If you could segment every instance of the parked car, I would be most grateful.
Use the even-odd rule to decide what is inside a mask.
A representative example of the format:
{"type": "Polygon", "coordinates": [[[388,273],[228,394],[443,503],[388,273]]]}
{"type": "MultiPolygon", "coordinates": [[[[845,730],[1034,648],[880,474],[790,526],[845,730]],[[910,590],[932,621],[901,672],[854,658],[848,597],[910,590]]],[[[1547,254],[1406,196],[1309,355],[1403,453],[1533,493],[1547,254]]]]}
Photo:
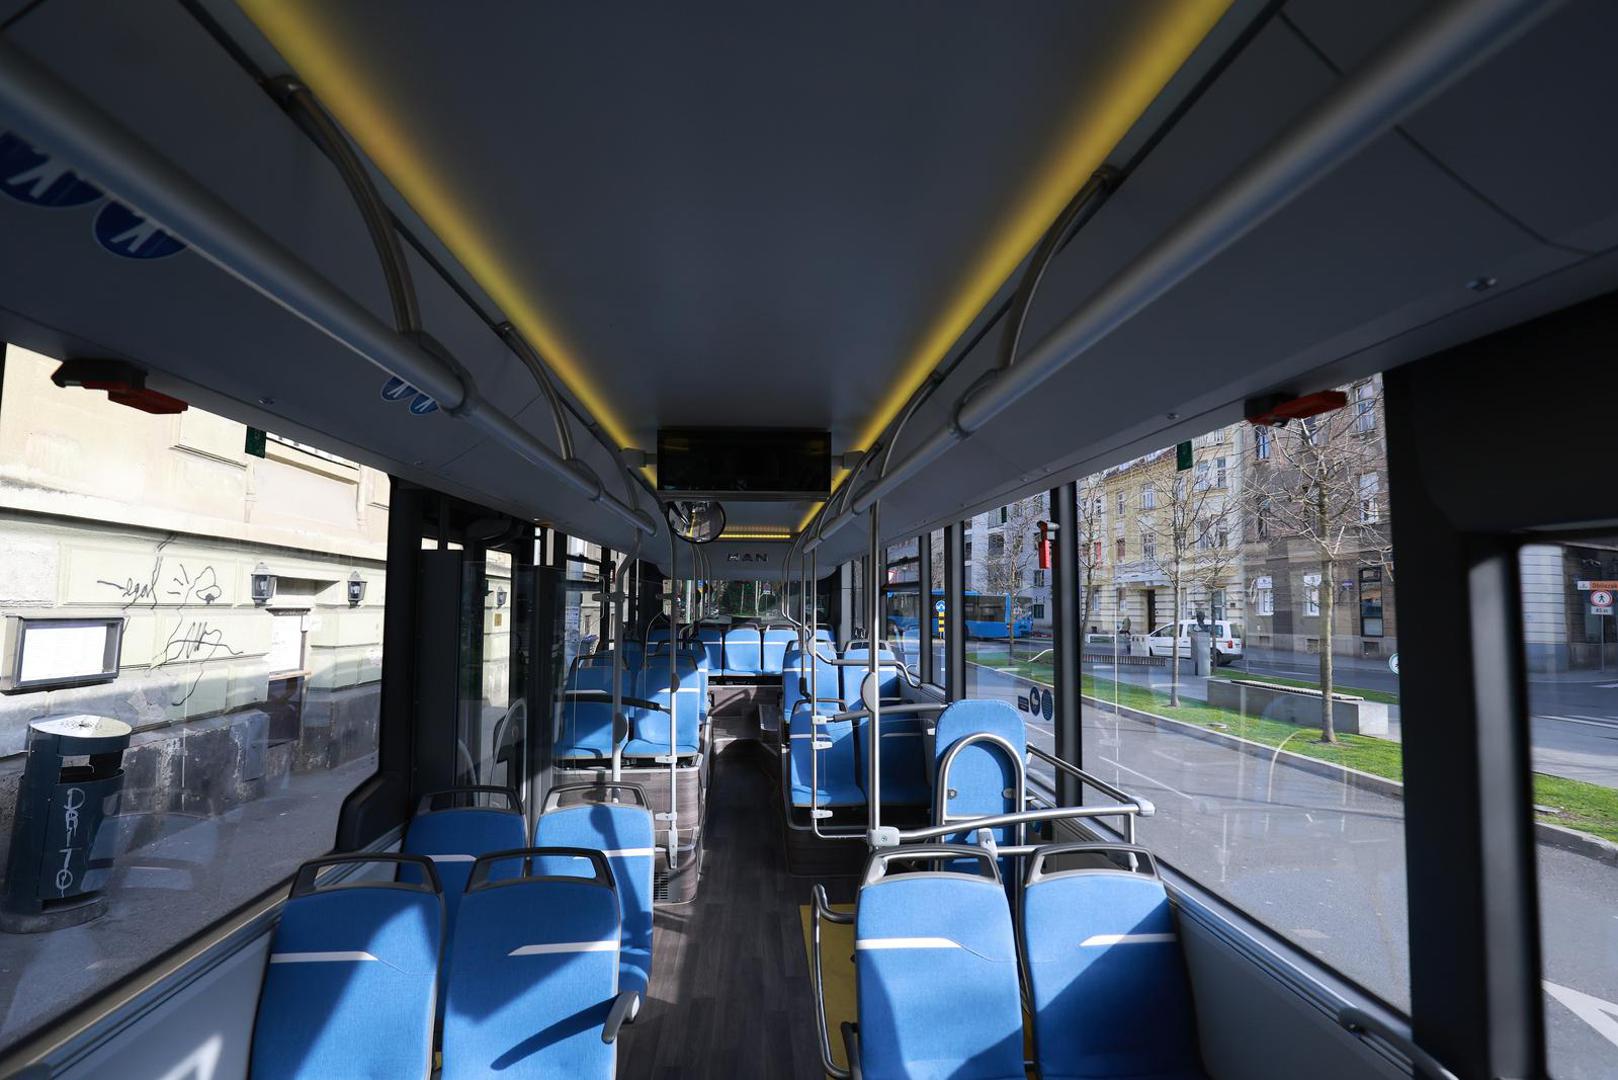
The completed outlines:
{"type": "MultiPolygon", "coordinates": [[[[1224,619],[1204,624],[1213,635],[1213,653],[1218,664],[1230,664],[1243,655],[1242,626],[1224,619]]],[[[1171,657],[1174,652],[1174,625],[1166,624],[1152,631],[1146,640],[1149,656],[1171,657]]],[[[1178,623],[1179,643],[1179,657],[1190,658],[1191,632],[1197,625],[1194,620],[1183,620],[1178,623]]]]}

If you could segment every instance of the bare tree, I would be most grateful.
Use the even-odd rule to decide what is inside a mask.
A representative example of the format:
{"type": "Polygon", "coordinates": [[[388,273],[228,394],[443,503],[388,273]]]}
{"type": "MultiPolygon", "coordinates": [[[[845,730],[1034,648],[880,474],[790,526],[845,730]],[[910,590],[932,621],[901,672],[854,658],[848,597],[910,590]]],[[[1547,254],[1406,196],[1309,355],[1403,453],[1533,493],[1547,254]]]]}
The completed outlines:
{"type": "Polygon", "coordinates": [[[1337,742],[1333,719],[1334,662],[1333,640],[1337,568],[1346,562],[1380,567],[1389,572],[1391,545],[1387,525],[1385,450],[1382,441],[1383,392],[1380,376],[1347,388],[1348,406],[1301,422],[1290,428],[1267,433],[1267,453],[1255,460],[1242,500],[1258,537],[1274,542],[1297,541],[1307,546],[1320,570],[1310,605],[1317,605],[1320,629],[1319,680],[1322,693],[1322,743],[1337,742]]]}
{"type": "Polygon", "coordinates": [[[986,594],[1007,596],[1005,614],[1008,637],[1008,652],[1015,648],[1015,601],[1025,582],[1030,580],[1036,557],[1038,524],[1044,516],[1043,496],[1034,496],[1006,506],[1006,519],[997,525],[992,523],[987,542],[988,550],[984,560],[984,590],[986,594]]]}
{"type": "Polygon", "coordinates": [[[1096,604],[1096,579],[1105,565],[1100,548],[1105,541],[1103,513],[1105,493],[1102,483],[1103,474],[1096,474],[1079,481],[1077,488],[1078,503],[1075,523],[1077,531],[1076,542],[1080,575],[1081,633],[1087,635],[1096,604]]]}
{"type": "Polygon", "coordinates": [[[1199,584],[1211,589],[1224,581],[1239,555],[1230,538],[1237,518],[1235,502],[1227,488],[1229,472],[1219,447],[1193,450],[1194,469],[1169,474],[1160,485],[1147,484],[1153,506],[1143,506],[1138,517],[1144,548],[1143,557],[1168,579],[1173,599],[1170,706],[1180,705],[1180,645],[1179,624],[1188,585],[1199,584]]]}

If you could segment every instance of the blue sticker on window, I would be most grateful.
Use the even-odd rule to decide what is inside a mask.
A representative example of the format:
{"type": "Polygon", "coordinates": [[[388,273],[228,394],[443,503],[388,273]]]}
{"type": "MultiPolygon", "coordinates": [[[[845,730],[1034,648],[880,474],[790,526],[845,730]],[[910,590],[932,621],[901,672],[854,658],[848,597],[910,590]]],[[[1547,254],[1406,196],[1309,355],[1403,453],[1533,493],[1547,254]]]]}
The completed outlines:
{"type": "Polygon", "coordinates": [[[26,141],[9,132],[0,132],[0,191],[24,203],[45,208],[65,208],[86,205],[103,197],[100,189],[78,177],[74,171],[54,156],[39,150],[26,141]]]}
{"type": "Polygon", "coordinates": [[[125,258],[149,260],[170,256],[185,249],[185,244],[164,230],[155,222],[119,202],[111,201],[97,213],[94,224],[94,231],[97,242],[107,251],[125,258]]]}

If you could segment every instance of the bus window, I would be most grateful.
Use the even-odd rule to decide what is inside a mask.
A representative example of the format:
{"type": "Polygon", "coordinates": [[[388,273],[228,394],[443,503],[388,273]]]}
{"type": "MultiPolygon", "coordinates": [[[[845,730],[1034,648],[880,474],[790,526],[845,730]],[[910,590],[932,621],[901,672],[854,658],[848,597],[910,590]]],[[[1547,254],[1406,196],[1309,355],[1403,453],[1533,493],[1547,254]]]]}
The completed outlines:
{"type": "Polygon", "coordinates": [[[931,553],[930,564],[931,573],[929,610],[927,617],[932,620],[933,682],[940,687],[947,685],[948,661],[945,591],[945,581],[944,530],[938,529],[933,531],[928,538],[931,553]]]}
{"type": "MultiPolygon", "coordinates": [[[[1079,566],[1083,651],[1082,762],[1087,771],[1155,800],[1160,813],[1139,823],[1139,840],[1181,871],[1397,1008],[1408,1008],[1409,989],[1398,675],[1389,662],[1397,646],[1396,593],[1388,546],[1387,482],[1382,423],[1358,430],[1355,408],[1321,416],[1307,442],[1295,426],[1267,431],[1263,454],[1255,454],[1252,427],[1238,424],[1191,439],[1189,470],[1171,445],[1079,481],[1079,527],[1098,538],[1124,537],[1123,559],[1109,543],[1079,545],[1096,557],[1079,566]],[[1361,569],[1374,566],[1381,622],[1374,637],[1363,632],[1361,569]],[[1190,656],[1199,623],[1210,631],[1210,657],[1190,656]],[[1330,681],[1331,732],[1325,732],[1322,685],[1330,681]],[[1148,486],[1156,495],[1150,508],[1134,495],[1148,486]],[[1326,477],[1319,491],[1303,479],[1326,477]]],[[[1031,659],[1020,661],[1014,678],[1050,679],[1031,659]]],[[[1380,379],[1363,399],[1381,414],[1380,379]]],[[[998,685],[1014,672],[994,671],[998,685]]]]}
{"type": "Polygon", "coordinates": [[[1612,842],[1618,840],[1618,646],[1618,536],[1529,543],[1520,552],[1523,647],[1528,671],[1533,780],[1545,1016],[1550,1075],[1577,1080],[1611,1076],[1618,1040],[1618,936],[1613,919],[1612,842]]]}
{"type": "MultiPolygon", "coordinates": [[[[974,554],[965,562],[963,610],[966,662],[963,683],[966,697],[1000,698],[1018,708],[1024,719],[1029,744],[1054,753],[1054,718],[1044,712],[1044,701],[1051,682],[1050,622],[1036,628],[1033,617],[1035,602],[1049,606],[1049,583],[1035,584],[1038,561],[1038,522],[1044,518],[1045,495],[1039,495],[978,515],[965,524],[966,547],[974,554]]],[[[1035,766],[1030,775],[1042,775],[1049,766],[1035,766]]],[[[1051,778],[1041,777],[1048,787],[1051,778]]]]}
{"type": "MultiPolygon", "coordinates": [[[[289,875],[301,861],[331,849],[342,800],[376,769],[389,480],[377,471],[272,434],[250,453],[245,426],[194,408],[178,415],[152,416],[110,403],[103,394],[52,386],[56,361],[10,346],[0,396],[0,611],[44,630],[25,649],[20,672],[60,676],[21,681],[0,698],[0,787],[16,792],[29,722],[48,715],[83,713],[114,718],[134,730],[123,759],[123,787],[93,842],[111,866],[68,873],[51,882],[53,908],[69,909],[86,886],[99,887],[107,912],[80,925],[34,933],[0,933],[0,1043],[10,1043],[190,937],[289,875]],[[65,617],[116,626],[121,633],[111,674],[79,672],[73,651],[52,645],[49,620],[65,617]]],[[[0,799],[0,838],[12,838],[15,796],[0,799]]]]}
{"type": "Polygon", "coordinates": [[[919,541],[915,537],[887,547],[884,581],[884,637],[912,675],[920,675],[920,649],[923,599],[919,578],[920,568],[919,541]]]}

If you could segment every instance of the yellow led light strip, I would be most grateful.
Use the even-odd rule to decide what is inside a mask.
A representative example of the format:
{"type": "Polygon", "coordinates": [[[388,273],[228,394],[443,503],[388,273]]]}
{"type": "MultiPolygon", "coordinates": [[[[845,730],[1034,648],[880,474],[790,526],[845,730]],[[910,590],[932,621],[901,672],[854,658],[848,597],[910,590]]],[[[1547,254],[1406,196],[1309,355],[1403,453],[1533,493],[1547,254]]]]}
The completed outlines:
{"type": "MultiPolygon", "coordinates": [[[[1032,179],[1026,192],[977,257],[967,262],[968,269],[952,296],[909,354],[898,377],[849,450],[864,451],[877,439],[1003,285],[1079,188],[1099,168],[1229,7],[1232,0],[1181,0],[1163,5],[1157,19],[1137,32],[1131,48],[1119,52],[1111,70],[1089,85],[1067,128],[1070,134],[1032,179]]],[[[807,527],[821,507],[817,503],[799,524],[799,531],[807,527]]],[[[849,471],[841,469],[834,479],[834,493],[849,471]]]]}
{"type": "Polygon", "coordinates": [[[719,540],[774,541],[784,542],[793,539],[794,532],[782,529],[778,531],[756,531],[752,530],[734,531],[726,530],[719,536],[719,540]]]}

